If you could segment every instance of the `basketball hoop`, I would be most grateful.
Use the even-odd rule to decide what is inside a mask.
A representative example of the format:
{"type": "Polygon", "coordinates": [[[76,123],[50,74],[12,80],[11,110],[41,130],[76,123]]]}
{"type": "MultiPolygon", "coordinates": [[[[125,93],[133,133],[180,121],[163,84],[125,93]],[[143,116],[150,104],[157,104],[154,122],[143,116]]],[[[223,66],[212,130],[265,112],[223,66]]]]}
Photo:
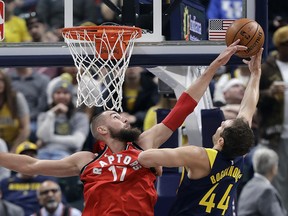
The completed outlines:
{"type": "Polygon", "coordinates": [[[134,45],[135,39],[141,37],[142,33],[141,29],[137,27],[123,26],[79,26],[79,27],[62,28],[62,34],[68,46],[76,67],[77,67],[77,74],[76,78],[78,83],[77,100],[76,106],[78,107],[84,104],[89,107],[97,106],[98,107],[102,107],[106,110],[109,109],[122,111],[122,87],[124,80],[126,70],[128,66],[134,45]]]}

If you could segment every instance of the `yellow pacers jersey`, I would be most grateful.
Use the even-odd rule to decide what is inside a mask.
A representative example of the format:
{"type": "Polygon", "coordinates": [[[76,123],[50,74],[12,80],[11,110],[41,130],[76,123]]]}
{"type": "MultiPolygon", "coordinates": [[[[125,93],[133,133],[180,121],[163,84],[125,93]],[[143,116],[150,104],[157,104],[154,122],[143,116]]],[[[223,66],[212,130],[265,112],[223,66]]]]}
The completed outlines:
{"type": "Polygon", "coordinates": [[[20,126],[19,120],[18,119],[14,119],[12,118],[12,114],[7,105],[8,104],[4,104],[2,108],[0,110],[0,137],[4,140],[5,140],[7,144],[8,144],[10,148],[12,144],[12,142],[17,136],[19,132],[20,126]]]}
{"type": "Polygon", "coordinates": [[[124,91],[125,91],[125,95],[127,99],[127,109],[130,111],[132,111],[134,107],[135,102],[138,95],[139,91],[135,89],[125,88],[124,91]]]}
{"type": "Polygon", "coordinates": [[[222,153],[212,149],[206,148],[207,155],[208,155],[211,167],[211,171],[208,176],[195,180],[189,179],[185,170],[180,184],[175,202],[171,209],[170,214],[172,216],[201,216],[205,215],[222,216],[232,216],[234,211],[233,207],[237,192],[237,187],[242,176],[243,169],[244,157],[239,157],[233,160],[227,159],[222,153]]]}
{"type": "Polygon", "coordinates": [[[4,42],[27,42],[32,40],[32,39],[27,29],[26,25],[25,20],[21,18],[16,16],[12,16],[9,20],[5,22],[4,29],[5,39],[4,37],[4,42]]]}

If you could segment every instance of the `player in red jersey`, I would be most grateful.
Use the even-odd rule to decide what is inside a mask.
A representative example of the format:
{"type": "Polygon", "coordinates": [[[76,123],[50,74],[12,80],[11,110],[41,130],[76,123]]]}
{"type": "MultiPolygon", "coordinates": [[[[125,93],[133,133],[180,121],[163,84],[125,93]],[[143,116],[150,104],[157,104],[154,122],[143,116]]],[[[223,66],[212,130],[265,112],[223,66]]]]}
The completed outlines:
{"type": "Polygon", "coordinates": [[[176,200],[171,209],[169,215],[174,216],[180,215],[191,216],[209,215],[218,216],[225,215],[229,216],[233,215],[233,203],[235,200],[238,185],[243,174],[244,155],[250,150],[254,143],[254,136],[251,127],[253,116],[255,112],[259,97],[259,86],[261,74],[261,60],[263,48],[258,53],[249,60],[242,60],[248,65],[251,75],[242,100],[237,118],[224,121],[222,123],[213,136],[213,148],[206,148],[195,146],[187,146],[174,149],[151,149],[141,152],[138,159],[141,164],[146,167],[160,166],[175,167],[185,167],[177,194],[176,200]]]}
{"type": "Polygon", "coordinates": [[[83,216],[120,216],[129,215],[150,216],[154,215],[154,206],[156,202],[157,196],[154,186],[155,176],[151,170],[140,165],[137,160],[139,153],[143,150],[153,148],[157,148],[170,137],[174,130],[181,125],[187,116],[192,112],[206,90],[217,69],[221,66],[226,64],[234,53],[240,50],[245,50],[246,47],[238,45],[239,40],[225,49],[210,65],[202,75],[181,95],[171,113],[163,122],[142,133],[137,129],[131,127],[126,118],[122,118],[117,112],[111,111],[106,111],[94,117],[91,122],[91,129],[92,133],[97,140],[103,141],[106,145],[103,152],[96,154],[86,151],[78,152],[61,160],[39,160],[24,156],[6,153],[0,153],[0,166],[23,173],[31,175],[38,174],[55,176],[60,177],[75,176],[79,175],[84,185],[84,200],[85,204],[83,212],[83,216]]]}

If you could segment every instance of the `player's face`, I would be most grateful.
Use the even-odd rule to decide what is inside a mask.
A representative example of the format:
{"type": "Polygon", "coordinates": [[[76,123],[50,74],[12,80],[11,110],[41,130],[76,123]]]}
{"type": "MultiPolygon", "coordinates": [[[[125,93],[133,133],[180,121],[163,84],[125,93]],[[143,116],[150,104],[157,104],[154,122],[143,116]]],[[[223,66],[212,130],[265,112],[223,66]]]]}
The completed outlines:
{"type": "Polygon", "coordinates": [[[117,139],[117,140],[125,142],[136,142],[138,139],[141,133],[142,132],[138,129],[137,128],[121,129],[117,131],[111,127],[108,127],[108,129],[110,133],[111,138],[117,139]]]}
{"type": "Polygon", "coordinates": [[[139,129],[135,128],[131,128],[131,126],[127,119],[127,118],[121,116],[121,115],[116,112],[113,112],[113,111],[109,113],[108,112],[109,116],[108,121],[106,122],[108,126],[107,127],[109,131],[112,138],[117,139],[121,141],[127,142],[131,142],[136,141],[141,133],[139,129]]]}
{"type": "Polygon", "coordinates": [[[225,128],[231,126],[233,124],[233,120],[225,120],[227,121],[222,121],[221,125],[218,128],[212,138],[213,140],[214,145],[215,145],[220,137],[221,134],[225,128]]]}
{"type": "Polygon", "coordinates": [[[106,121],[107,125],[116,129],[118,128],[119,129],[127,129],[131,127],[130,123],[129,123],[127,118],[123,117],[118,113],[113,111],[107,111],[106,115],[108,115],[108,118],[107,116],[106,121]]]}

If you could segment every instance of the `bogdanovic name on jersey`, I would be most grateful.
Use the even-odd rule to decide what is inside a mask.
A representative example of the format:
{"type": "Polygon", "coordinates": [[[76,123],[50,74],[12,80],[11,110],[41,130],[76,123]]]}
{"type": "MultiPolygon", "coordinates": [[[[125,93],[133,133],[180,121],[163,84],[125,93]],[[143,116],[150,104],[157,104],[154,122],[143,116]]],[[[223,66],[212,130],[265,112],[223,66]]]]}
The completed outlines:
{"type": "Polygon", "coordinates": [[[242,174],[240,169],[237,167],[231,166],[225,169],[220,172],[216,173],[215,175],[211,175],[210,179],[213,185],[214,184],[218,182],[223,178],[226,176],[229,176],[234,178],[236,183],[237,181],[238,183],[238,181],[242,176],[244,174],[242,174]]]}

